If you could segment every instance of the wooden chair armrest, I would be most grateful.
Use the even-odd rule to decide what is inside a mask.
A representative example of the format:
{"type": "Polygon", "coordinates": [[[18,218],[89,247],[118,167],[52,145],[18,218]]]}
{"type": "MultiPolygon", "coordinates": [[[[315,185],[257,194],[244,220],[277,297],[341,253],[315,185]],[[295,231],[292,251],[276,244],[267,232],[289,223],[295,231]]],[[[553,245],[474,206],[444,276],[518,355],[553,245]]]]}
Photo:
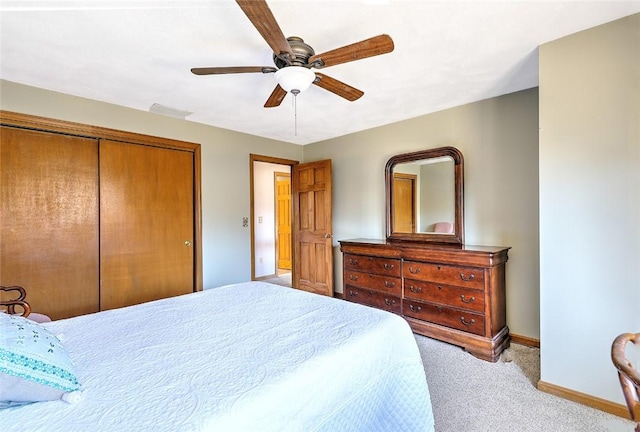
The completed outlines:
{"type": "Polygon", "coordinates": [[[627,375],[631,381],[635,384],[635,386],[640,388],[640,370],[636,369],[625,356],[625,345],[630,342],[636,345],[640,345],[640,333],[632,334],[634,333],[625,333],[620,335],[614,340],[611,351],[612,361],[617,369],[627,375]]]}
{"type": "Polygon", "coordinates": [[[22,309],[21,316],[26,317],[30,314],[31,310],[30,305],[25,301],[26,293],[25,289],[19,286],[11,286],[7,287],[3,286],[0,286],[0,291],[10,292],[14,291],[18,293],[17,298],[6,300],[0,299],[0,306],[6,306],[6,311],[10,314],[16,314],[15,310],[16,306],[22,309]]]}
{"type": "Polygon", "coordinates": [[[625,347],[629,342],[635,345],[640,345],[640,333],[633,334],[631,333],[624,333],[615,338],[611,350],[611,355],[614,365],[618,371],[619,380],[626,403],[632,420],[639,422],[636,428],[636,432],[640,432],[640,371],[626,358],[625,351],[625,347]]]}

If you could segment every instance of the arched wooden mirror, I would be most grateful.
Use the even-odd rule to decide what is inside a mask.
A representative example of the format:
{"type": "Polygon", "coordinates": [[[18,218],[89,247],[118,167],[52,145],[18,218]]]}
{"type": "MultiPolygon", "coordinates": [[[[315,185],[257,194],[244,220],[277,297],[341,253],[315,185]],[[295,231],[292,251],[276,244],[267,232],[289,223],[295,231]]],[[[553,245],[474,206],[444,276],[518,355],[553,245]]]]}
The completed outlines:
{"type": "Polygon", "coordinates": [[[412,241],[459,245],[464,245],[463,186],[463,157],[461,152],[453,147],[438,148],[397,155],[390,158],[385,167],[387,241],[412,241]]]}

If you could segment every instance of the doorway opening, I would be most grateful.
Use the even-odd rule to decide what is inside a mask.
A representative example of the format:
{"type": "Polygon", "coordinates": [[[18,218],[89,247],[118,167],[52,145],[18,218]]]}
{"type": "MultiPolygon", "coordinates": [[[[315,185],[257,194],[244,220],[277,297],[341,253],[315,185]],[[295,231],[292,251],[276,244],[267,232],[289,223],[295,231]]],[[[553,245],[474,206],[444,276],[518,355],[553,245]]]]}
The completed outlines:
{"type": "Polygon", "coordinates": [[[251,223],[251,270],[252,280],[260,280],[288,287],[292,286],[294,264],[292,230],[292,210],[291,179],[292,167],[299,163],[297,161],[250,154],[251,223]]]}

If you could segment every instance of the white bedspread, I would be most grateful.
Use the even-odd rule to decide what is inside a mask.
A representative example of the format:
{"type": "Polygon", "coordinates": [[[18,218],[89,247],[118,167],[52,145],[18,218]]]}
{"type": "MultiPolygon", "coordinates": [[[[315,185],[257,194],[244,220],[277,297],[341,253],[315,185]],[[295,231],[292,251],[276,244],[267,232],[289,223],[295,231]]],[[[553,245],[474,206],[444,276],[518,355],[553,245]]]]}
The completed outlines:
{"type": "Polygon", "coordinates": [[[329,431],[404,432],[433,430],[433,417],[424,371],[415,340],[406,322],[393,314],[347,302],[260,282],[251,282],[212,289],[197,293],[50,323],[46,326],[59,335],[75,363],[83,391],[82,400],[74,405],[59,401],[39,403],[0,411],[0,431],[107,432],[142,431],[165,432],[198,431],[236,432],[284,431],[291,432],[329,431]]]}

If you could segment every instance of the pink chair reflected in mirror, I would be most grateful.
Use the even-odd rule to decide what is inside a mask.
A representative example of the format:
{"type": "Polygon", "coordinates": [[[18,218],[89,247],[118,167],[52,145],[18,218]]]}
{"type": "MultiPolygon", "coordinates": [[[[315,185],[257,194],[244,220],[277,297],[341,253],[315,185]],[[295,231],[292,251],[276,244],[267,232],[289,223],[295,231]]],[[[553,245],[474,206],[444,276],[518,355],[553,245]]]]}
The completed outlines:
{"type": "Polygon", "coordinates": [[[437,233],[444,233],[448,234],[453,233],[453,224],[449,222],[439,222],[435,224],[434,225],[434,232],[437,233]]]}

